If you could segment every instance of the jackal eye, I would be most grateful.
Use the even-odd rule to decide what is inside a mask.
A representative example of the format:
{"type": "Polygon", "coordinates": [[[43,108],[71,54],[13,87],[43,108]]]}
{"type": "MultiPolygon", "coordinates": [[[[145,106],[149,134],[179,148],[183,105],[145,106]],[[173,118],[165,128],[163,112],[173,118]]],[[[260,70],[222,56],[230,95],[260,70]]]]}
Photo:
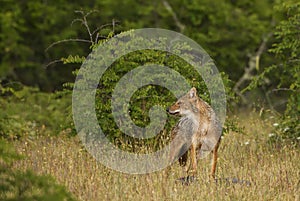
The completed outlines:
{"type": "Polygon", "coordinates": [[[177,104],[180,105],[182,104],[182,101],[178,101],[177,104]]]}

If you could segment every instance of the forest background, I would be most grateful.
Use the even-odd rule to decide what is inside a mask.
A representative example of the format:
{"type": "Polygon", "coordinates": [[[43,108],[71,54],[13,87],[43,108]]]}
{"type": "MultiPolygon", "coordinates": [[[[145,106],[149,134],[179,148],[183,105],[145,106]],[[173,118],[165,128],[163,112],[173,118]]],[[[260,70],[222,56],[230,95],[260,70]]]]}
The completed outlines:
{"type": "MultiPolygon", "coordinates": [[[[34,174],[30,165],[23,169],[17,166],[24,159],[18,147],[23,144],[31,143],[39,145],[41,138],[53,137],[70,143],[75,141],[80,148],[72,118],[71,92],[76,75],[85,57],[89,55],[93,49],[110,38],[133,29],[144,28],[160,28],[172,30],[183,34],[200,44],[212,58],[222,76],[227,91],[228,117],[224,127],[225,137],[231,133],[236,133],[240,135],[257,136],[251,132],[246,134],[248,124],[247,114],[252,114],[261,122],[267,121],[269,129],[258,131],[267,136],[262,147],[288,147],[290,152],[299,156],[300,128],[300,56],[300,3],[295,0],[238,0],[194,0],[154,0],[150,1],[132,0],[53,1],[47,0],[16,1],[5,0],[1,2],[0,57],[0,108],[1,166],[0,187],[1,199],[32,199],[35,195],[39,200],[65,198],[72,199],[76,198],[86,199],[69,185],[68,180],[59,180],[59,184],[48,176],[34,174]],[[68,186],[67,190],[60,185],[68,186]]],[[[158,148],[168,141],[168,130],[177,120],[171,118],[164,131],[154,139],[146,141],[137,141],[123,135],[113,122],[109,100],[114,84],[129,70],[146,63],[162,63],[165,55],[151,51],[131,54],[115,63],[99,82],[97,93],[97,116],[100,124],[112,142],[124,149],[135,152],[143,152],[145,147],[158,148]]],[[[176,99],[164,89],[154,86],[147,86],[134,95],[131,108],[132,117],[137,125],[145,126],[149,123],[148,110],[153,104],[162,103],[165,108],[176,99]]],[[[205,95],[206,88],[200,77],[195,77],[184,62],[172,66],[187,77],[191,85],[195,86],[205,100],[209,101],[209,97],[205,95]]],[[[177,58],[171,58],[168,64],[172,65],[177,58]]],[[[294,188],[299,192],[299,181],[294,188]]]]}

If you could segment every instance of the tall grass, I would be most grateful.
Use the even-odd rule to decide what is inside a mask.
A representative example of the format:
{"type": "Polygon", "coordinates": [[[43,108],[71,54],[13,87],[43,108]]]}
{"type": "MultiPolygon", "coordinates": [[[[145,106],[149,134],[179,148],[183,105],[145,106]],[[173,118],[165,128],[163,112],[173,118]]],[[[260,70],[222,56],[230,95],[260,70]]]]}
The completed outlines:
{"type": "Polygon", "coordinates": [[[27,157],[23,160],[18,162],[14,166],[19,169],[25,169],[29,168],[40,174],[49,174],[54,176],[59,183],[63,184],[80,200],[159,200],[300,200],[300,174],[299,149],[292,148],[287,145],[275,146],[268,143],[268,133],[272,124],[272,118],[261,119],[257,114],[247,114],[240,116],[240,125],[245,127],[245,134],[233,133],[227,134],[222,140],[219,152],[217,171],[218,183],[214,182],[209,179],[210,158],[199,161],[198,166],[198,180],[188,185],[184,185],[176,180],[185,175],[184,170],[176,163],[166,170],[145,175],[129,175],[109,169],[99,163],[86,152],[84,147],[76,137],[70,138],[66,136],[44,136],[32,141],[25,140],[14,143],[18,151],[27,157]],[[233,180],[239,181],[243,180],[251,182],[251,186],[232,182],[233,180]],[[227,183],[226,178],[231,180],[227,183]]]}

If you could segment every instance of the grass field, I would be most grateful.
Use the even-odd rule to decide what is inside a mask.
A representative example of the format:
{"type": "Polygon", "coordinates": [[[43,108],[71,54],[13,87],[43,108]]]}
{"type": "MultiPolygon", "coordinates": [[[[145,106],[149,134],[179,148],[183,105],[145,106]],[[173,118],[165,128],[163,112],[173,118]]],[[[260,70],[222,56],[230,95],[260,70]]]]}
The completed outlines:
{"type": "Polygon", "coordinates": [[[188,185],[184,185],[176,181],[179,177],[186,176],[183,170],[176,162],[170,169],[145,175],[130,175],[118,172],[107,168],[93,159],[85,150],[80,141],[75,137],[67,137],[67,135],[61,135],[57,137],[40,137],[34,140],[25,139],[16,142],[15,146],[19,153],[26,156],[23,160],[16,162],[15,168],[22,169],[30,169],[39,174],[51,174],[59,183],[64,185],[80,200],[92,201],[105,200],[300,200],[300,171],[299,150],[288,146],[276,146],[268,144],[269,134],[274,120],[271,116],[263,120],[255,113],[239,115],[240,126],[245,126],[245,134],[235,133],[230,133],[224,136],[220,147],[218,165],[216,174],[220,181],[216,183],[209,180],[210,158],[199,161],[198,166],[198,180],[188,185]],[[226,182],[226,178],[251,182],[250,186],[238,183],[226,182]]]}

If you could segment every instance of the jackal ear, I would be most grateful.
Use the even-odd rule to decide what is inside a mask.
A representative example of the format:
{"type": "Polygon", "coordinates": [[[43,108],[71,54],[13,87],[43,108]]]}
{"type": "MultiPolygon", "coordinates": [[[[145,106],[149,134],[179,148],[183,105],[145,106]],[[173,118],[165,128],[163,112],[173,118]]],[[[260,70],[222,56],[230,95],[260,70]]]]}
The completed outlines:
{"type": "Polygon", "coordinates": [[[197,91],[195,87],[193,87],[189,92],[190,99],[191,98],[195,98],[197,94],[196,95],[197,91]]]}

